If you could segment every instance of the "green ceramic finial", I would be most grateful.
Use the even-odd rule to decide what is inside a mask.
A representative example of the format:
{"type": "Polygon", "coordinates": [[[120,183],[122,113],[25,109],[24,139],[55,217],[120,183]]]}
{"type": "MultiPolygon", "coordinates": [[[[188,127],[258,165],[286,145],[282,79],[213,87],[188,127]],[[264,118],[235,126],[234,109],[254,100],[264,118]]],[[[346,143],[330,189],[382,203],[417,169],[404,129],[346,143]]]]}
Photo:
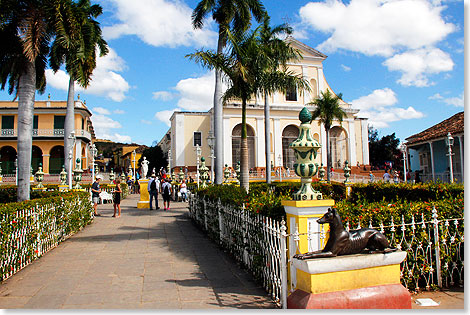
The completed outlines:
{"type": "Polygon", "coordinates": [[[205,160],[205,158],[203,157],[201,157],[201,162],[204,162],[205,160]]]}
{"type": "Polygon", "coordinates": [[[299,115],[299,119],[301,122],[302,123],[306,123],[311,122],[312,118],[312,114],[311,113],[308,109],[309,108],[305,107],[300,111],[299,115]]]}

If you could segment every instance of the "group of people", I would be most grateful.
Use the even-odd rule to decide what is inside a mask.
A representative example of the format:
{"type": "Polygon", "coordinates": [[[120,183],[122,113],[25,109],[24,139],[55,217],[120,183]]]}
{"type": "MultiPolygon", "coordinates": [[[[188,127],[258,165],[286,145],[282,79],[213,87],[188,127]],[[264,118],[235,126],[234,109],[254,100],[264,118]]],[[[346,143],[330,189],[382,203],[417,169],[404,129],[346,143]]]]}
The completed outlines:
{"type": "MultiPolygon", "coordinates": [[[[120,206],[122,190],[121,187],[121,180],[118,178],[114,180],[113,195],[113,202],[114,212],[113,217],[119,218],[121,215],[121,208],[120,206]]],[[[100,193],[102,192],[100,186],[100,182],[103,178],[102,175],[97,175],[96,178],[91,187],[93,207],[94,209],[94,216],[101,216],[97,210],[97,206],[100,200],[100,193]]]]}
{"type": "Polygon", "coordinates": [[[154,174],[152,174],[147,187],[149,194],[149,204],[150,210],[153,210],[153,199],[155,199],[155,208],[156,210],[160,209],[158,205],[158,195],[161,191],[164,205],[164,211],[170,210],[170,205],[171,195],[173,191],[169,178],[163,178],[161,179],[154,174]]]}

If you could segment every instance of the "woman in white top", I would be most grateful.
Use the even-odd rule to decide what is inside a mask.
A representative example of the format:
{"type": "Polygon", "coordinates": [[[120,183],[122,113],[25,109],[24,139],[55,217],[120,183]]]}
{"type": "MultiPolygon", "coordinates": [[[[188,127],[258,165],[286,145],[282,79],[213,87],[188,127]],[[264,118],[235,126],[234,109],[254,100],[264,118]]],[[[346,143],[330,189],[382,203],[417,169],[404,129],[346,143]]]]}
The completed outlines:
{"type": "Polygon", "coordinates": [[[180,186],[180,190],[181,196],[184,202],[186,202],[187,196],[187,184],[186,186],[185,180],[183,180],[180,186]]]}

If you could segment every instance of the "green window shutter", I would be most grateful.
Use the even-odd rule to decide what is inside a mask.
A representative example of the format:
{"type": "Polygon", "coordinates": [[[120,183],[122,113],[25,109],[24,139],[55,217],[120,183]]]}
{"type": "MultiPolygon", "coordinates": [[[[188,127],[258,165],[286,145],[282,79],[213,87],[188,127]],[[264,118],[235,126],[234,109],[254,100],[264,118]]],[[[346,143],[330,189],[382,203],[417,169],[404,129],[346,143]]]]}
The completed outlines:
{"type": "Polygon", "coordinates": [[[2,129],[14,129],[14,116],[7,115],[3,115],[2,118],[2,129]]]}
{"type": "Polygon", "coordinates": [[[38,115],[34,115],[33,122],[33,129],[37,130],[38,128],[38,115]]]}
{"type": "Polygon", "coordinates": [[[65,116],[54,116],[54,129],[64,129],[65,121],[65,116]]]}

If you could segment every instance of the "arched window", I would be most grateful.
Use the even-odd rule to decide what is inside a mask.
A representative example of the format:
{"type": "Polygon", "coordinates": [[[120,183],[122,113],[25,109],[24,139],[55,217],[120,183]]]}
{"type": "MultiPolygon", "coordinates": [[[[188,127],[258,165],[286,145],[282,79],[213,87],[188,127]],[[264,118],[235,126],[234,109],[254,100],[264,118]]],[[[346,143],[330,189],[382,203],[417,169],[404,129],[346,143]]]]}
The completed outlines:
{"type": "Polygon", "coordinates": [[[37,146],[33,145],[32,148],[32,160],[31,162],[33,170],[33,173],[37,172],[38,168],[39,168],[39,164],[42,164],[43,162],[43,153],[41,149],[37,146]]]}
{"type": "Polygon", "coordinates": [[[15,168],[14,164],[17,157],[17,153],[15,149],[13,147],[9,146],[5,146],[0,149],[0,157],[2,172],[2,174],[14,174],[15,172],[15,168]]]}
{"type": "Polygon", "coordinates": [[[342,127],[336,126],[330,129],[330,147],[331,161],[334,168],[344,168],[344,163],[348,158],[348,138],[345,130],[342,127]]]}
{"type": "MultiPolygon", "coordinates": [[[[238,123],[235,127],[232,132],[232,167],[235,167],[241,158],[241,152],[240,148],[241,140],[241,135],[242,125],[238,123]]],[[[247,134],[248,154],[249,168],[251,169],[255,167],[255,136],[253,128],[247,124],[247,134]]]]}
{"type": "Polygon", "coordinates": [[[49,172],[51,174],[59,174],[61,171],[64,164],[64,147],[62,146],[54,146],[50,151],[49,172]]]}
{"type": "Polygon", "coordinates": [[[284,168],[288,168],[293,169],[293,166],[295,162],[295,157],[294,150],[289,148],[290,143],[291,143],[297,139],[299,134],[299,128],[294,125],[290,125],[285,128],[284,129],[282,133],[282,146],[283,166],[284,168]]]}
{"type": "Polygon", "coordinates": [[[83,170],[87,169],[87,159],[85,147],[82,148],[81,159],[81,167],[83,170]]]}

